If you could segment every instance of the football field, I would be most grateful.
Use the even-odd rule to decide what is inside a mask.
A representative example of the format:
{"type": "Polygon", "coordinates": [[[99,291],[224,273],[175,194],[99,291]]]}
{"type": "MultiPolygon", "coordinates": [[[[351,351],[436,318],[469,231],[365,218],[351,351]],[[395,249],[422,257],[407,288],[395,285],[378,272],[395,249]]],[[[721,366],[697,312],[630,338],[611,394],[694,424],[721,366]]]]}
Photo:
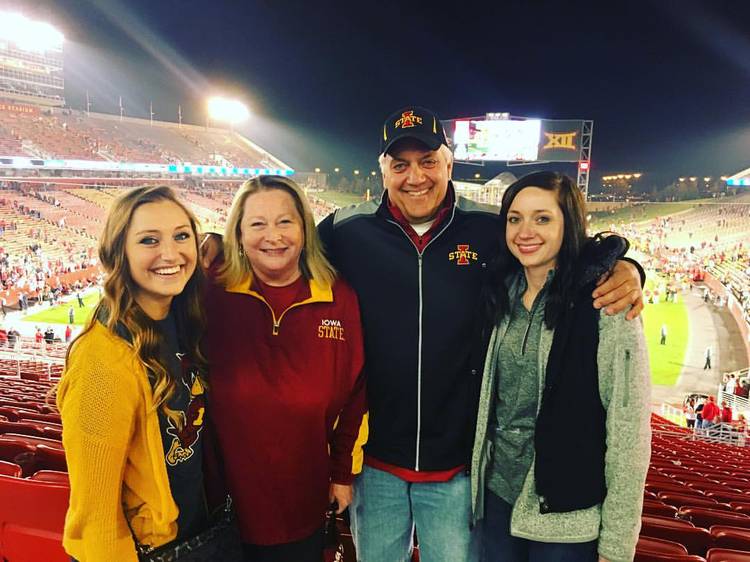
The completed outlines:
{"type": "Polygon", "coordinates": [[[39,312],[30,314],[22,320],[26,322],[33,322],[39,324],[68,324],[69,320],[69,308],[72,306],[74,310],[74,325],[81,325],[85,324],[99,300],[99,295],[95,292],[87,295],[83,298],[85,304],[85,308],[79,308],[77,299],[73,298],[69,302],[48,308],[39,312]]]}
{"type": "Polygon", "coordinates": [[[644,327],[645,335],[648,347],[653,384],[673,386],[676,382],[684,364],[689,335],[689,324],[687,308],[679,294],[676,302],[661,302],[657,304],[646,304],[643,314],[644,327]],[[660,344],[662,324],[667,326],[667,336],[665,345],[660,344]]]}

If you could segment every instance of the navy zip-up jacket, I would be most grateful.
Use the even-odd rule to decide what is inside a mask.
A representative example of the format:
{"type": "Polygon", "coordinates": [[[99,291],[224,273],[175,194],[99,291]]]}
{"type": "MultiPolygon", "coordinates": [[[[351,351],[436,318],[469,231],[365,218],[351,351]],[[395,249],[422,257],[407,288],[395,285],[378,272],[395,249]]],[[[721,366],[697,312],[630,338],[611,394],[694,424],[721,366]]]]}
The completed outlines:
{"type": "Polygon", "coordinates": [[[478,334],[481,288],[488,265],[499,249],[500,226],[497,211],[459,197],[447,218],[421,253],[392,216],[384,196],[380,204],[372,201],[336,211],[319,225],[318,230],[330,261],[357,292],[363,325],[370,431],[365,453],[381,461],[413,470],[447,470],[467,463],[470,453],[486,343],[478,334]]]}

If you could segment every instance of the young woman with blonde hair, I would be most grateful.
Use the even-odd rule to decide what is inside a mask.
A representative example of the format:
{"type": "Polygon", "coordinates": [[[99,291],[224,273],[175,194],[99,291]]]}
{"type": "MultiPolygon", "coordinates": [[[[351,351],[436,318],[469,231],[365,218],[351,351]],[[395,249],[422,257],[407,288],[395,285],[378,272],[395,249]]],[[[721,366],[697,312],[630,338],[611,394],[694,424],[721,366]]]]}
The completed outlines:
{"type": "Polygon", "coordinates": [[[203,273],[197,265],[198,233],[196,218],[168,187],[143,187],[130,190],[113,202],[99,244],[99,257],[106,274],[103,297],[83,332],[71,345],[56,399],[63,421],[63,440],[70,476],[71,494],[63,541],[66,551],[80,562],[152,560],[151,553],[183,550],[189,540],[193,550],[214,539],[218,527],[209,525],[202,474],[206,363],[199,346],[204,327],[201,303],[203,273]]]}

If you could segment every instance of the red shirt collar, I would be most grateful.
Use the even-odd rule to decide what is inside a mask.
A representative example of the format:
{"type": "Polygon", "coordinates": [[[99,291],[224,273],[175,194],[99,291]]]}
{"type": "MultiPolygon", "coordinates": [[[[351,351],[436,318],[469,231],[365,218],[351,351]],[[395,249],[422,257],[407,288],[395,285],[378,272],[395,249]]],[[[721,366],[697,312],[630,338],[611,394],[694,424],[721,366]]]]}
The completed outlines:
{"type": "Polygon", "coordinates": [[[386,191],[384,193],[384,197],[389,211],[394,219],[403,229],[421,253],[424,248],[444,224],[450,215],[455,202],[455,193],[451,182],[449,182],[446,195],[438,210],[433,223],[429,229],[421,236],[417,233],[397,206],[391,202],[386,191]]]}

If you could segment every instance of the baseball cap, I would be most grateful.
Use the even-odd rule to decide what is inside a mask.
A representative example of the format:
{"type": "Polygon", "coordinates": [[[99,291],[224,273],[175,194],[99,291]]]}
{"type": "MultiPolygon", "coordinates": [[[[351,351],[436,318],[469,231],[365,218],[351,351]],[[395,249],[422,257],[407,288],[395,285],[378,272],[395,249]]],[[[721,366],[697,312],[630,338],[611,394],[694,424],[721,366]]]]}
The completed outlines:
{"type": "Polygon", "coordinates": [[[385,120],[383,127],[381,139],[381,154],[386,153],[396,141],[406,138],[413,138],[422,142],[432,150],[436,150],[443,144],[447,145],[445,133],[439,118],[435,113],[425,108],[417,106],[409,106],[396,111],[385,120]]]}

